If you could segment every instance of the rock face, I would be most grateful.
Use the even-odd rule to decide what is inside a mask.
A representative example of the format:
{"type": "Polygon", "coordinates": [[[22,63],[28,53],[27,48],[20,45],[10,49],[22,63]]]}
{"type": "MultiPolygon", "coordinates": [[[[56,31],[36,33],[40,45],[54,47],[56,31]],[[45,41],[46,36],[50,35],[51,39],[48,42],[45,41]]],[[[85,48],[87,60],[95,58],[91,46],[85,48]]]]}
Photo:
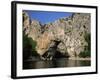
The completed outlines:
{"type": "Polygon", "coordinates": [[[46,25],[41,25],[38,21],[34,20],[30,21],[29,17],[28,17],[27,13],[24,12],[23,15],[24,20],[23,23],[25,34],[26,34],[30,37],[37,42],[36,50],[38,54],[42,56],[43,55],[52,47],[55,45],[55,41],[60,41],[60,42],[57,46],[57,51],[61,52],[64,56],[65,55],[72,57],[78,57],[80,53],[80,52],[84,51],[85,46],[88,46],[88,44],[85,39],[84,37],[86,33],[90,33],[90,22],[91,24],[90,17],[91,19],[90,14],[86,13],[75,13],[71,16],[67,18],[66,17],[55,21],[56,22],[45,24],[46,25]]]}
{"type": "Polygon", "coordinates": [[[28,34],[28,37],[30,37],[34,40],[36,40],[39,36],[41,33],[41,27],[39,22],[35,20],[32,20],[32,22],[29,18],[28,14],[24,12],[23,13],[23,27],[24,25],[23,30],[24,31],[27,36],[28,34]]]}

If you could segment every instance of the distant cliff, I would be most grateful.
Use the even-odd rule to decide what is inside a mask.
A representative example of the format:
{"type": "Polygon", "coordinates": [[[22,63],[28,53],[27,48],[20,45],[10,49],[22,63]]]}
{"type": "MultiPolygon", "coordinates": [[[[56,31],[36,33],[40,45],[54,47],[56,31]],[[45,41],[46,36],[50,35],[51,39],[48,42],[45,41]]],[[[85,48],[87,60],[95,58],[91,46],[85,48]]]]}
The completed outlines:
{"type": "MultiPolygon", "coordinates": [[[[88,36],[89,38],[91,33],[90,30],[91,27],[90,22],[91,24],[90,17],[91,19],[90,14],[86,13],[75,13],[71,16],[67,18],[65,17],[57,20],[51,23],[50,23],[44,25],[40,25],[42,24],[38,21],[34,20],[30,20],[28,14],[25,12],[23,12],[23,30],[26,36],[27,34],[29,38],[30,37],[35,41],[36,41],[37,44],[35,50],[36,48],[37,54],[39,54],[41,56],[48,53],[45,53],[54,46],[56,45],[56,42],[59,42],[58,46],[57,44],[57,49],[55,49],[61,53],[61,54],[71,57],[79,57],[81,53],[88,49],[91,49],[89,48],[90,46],[90,37],[88,40],[88,36]],[[89,36],[86,35],[90,34],[89,35],[89,36]]],[[[48,55],[50,55],[49,53],[48,55]]]]}

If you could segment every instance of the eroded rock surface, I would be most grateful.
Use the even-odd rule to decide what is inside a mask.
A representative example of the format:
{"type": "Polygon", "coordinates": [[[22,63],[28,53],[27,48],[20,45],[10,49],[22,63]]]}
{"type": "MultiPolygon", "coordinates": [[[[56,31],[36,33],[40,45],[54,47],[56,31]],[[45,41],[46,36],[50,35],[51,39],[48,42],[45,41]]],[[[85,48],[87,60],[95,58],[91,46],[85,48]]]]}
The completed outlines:
{"type": "Polygon", "coordinates": [[[41,25],[38,21],[34,20],[31,21],[29,18],[28,14],[24,12],[23,13],[23,31],[24,31],[27,36],[28,34],[28,37],[30,37],[34,40],[36,40],[39,36],[40,34],[41,36],[41,25]]]}
{"type": "Polygon", "coordinates": [[[35,20],[30,21],[32,20],[30,20],[28,14],[24,12],[23,18],[24,18],[23,24],[25,32],[28,36],[29,37],[30,37],[37,42],[36,50],[38,54],[42,56],[43,55],[53,46],[55,45],[55,41],[60,41],[59,45],[57,45],[57,49],[56,50],[60,52],[62,53],[60,54],[66,55],[72,57],[78,57],[80,53],[80,52],[84,51],[85,46],[89,46],[88,45],[84,37],[86,33],[90,33],[90,22],[91,24],[90,17],[91,19],[90,14],[86,13],[75,13],[71,16],[68,18],[64,17],[66,18],[62,18],[58,20],[57,20],[54,22],[43,25],[39,24],[41,23],[35,20]]]}

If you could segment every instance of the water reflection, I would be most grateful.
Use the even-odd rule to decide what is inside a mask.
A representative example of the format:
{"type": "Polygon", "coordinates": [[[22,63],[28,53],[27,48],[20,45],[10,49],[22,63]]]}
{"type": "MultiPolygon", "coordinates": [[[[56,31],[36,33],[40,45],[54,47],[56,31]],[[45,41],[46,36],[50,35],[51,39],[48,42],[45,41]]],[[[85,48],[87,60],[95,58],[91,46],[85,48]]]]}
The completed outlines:
{"type": "Polygon", "coordinates": [[[71,60],[64,58],[60,59],[58,59],[47,61],[28,61],[24,62],[23,67],[23,69],[33,69],[46,68],[51,68],[64,67],[72,67],[85,66],[90,66],[91,65],[91,61],[87,60],[71,60]]]}

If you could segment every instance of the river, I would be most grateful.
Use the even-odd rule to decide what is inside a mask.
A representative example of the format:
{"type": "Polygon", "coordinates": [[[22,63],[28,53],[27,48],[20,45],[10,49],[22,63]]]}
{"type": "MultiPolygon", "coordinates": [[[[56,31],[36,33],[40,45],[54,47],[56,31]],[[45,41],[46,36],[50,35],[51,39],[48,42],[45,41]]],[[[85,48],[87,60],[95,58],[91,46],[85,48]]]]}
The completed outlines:
{"type": "Polygon", "coordinates": [[[67,67],[80,67],[87,66],[91,66],[91,61],[89,60],[72,60],[65,58],[61,58],[59,59],[51,60],[45,61],[41,60],[33,61],[27,61],[23,62],[23,69],[34,69],[47,68],[54,68],[67,67]]]}

